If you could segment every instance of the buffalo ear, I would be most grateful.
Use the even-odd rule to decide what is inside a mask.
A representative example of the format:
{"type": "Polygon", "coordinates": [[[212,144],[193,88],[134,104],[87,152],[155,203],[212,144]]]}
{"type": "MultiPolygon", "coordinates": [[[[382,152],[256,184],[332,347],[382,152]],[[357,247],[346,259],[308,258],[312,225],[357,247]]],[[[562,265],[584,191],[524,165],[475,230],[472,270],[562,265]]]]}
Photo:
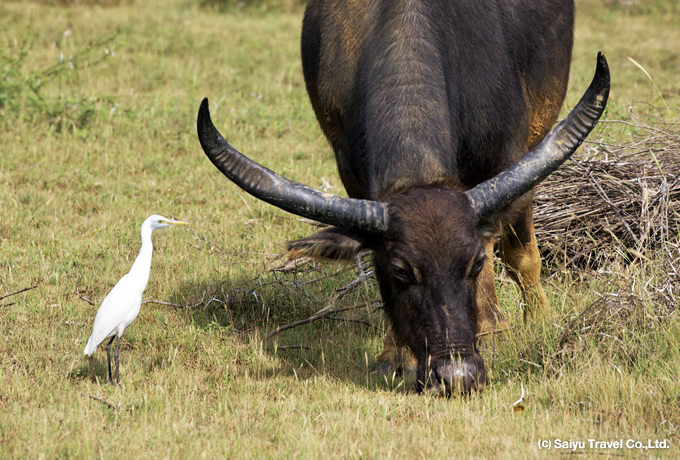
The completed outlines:
{"type": "Polygon", "coordinates": [[[354,231],[336,227],[331,227],[305,238],[288,242],[287,247],[290,259],[296,259],[302,257],[309,257],[318,259],[322,258],[335,260],[350,261],[354,259],[360,251],[371,248],[369,244],[369,237],[354,231]]]}

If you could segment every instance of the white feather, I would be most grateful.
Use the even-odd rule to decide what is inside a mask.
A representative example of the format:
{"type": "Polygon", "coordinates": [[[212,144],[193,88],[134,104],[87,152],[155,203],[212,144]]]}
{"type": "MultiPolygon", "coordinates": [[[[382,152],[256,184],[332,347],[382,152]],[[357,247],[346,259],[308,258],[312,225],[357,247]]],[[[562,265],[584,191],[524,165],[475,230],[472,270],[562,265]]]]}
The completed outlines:
{"type": "Polygon", "coordinates": [[[175,225],[183,225],[187,223],[170,219],[156,215],[152,215],[142,224],[141,231],[142,244],[138,255],[129,272],[119,280],[103,301],[95,317],[92,333],[84,350],[84,354],[89,356],[93,354],[99,345],[107,339],[114,336],[120,337],[128,326],[136,319],[140,311],[143,293],[147,286],[150,272],[153,248],[151,235],[154,230],[175,225]]]}

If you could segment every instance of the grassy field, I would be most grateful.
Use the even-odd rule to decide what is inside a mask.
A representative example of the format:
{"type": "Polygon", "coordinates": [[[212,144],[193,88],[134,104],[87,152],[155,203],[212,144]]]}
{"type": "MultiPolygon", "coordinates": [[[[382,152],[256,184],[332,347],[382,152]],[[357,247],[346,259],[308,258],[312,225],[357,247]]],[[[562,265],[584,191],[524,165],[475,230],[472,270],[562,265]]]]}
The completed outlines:
{"type": "MultiPolygon", "coordinates": [[[[680,456],[680,324],[675,309],[662,306],[647,292],[669,280],[657,251],[631,264],[617,261],[598,273],[546,270],[546,285],[555,314],[550,323],[522,328],[519,291],[502,271],[497,279],[501,305],[515,328],[509,335],[483,345],[491,382],[484,392],[465,398],[441,398],[415,394],[412,380],[378,378],[372,371],[385,329],[374,283],[368,278],[342,293],[336,290],[360,277],[356,266],[311,265],[294,272],[277,271],[286,241],[309,234],[312,227],[249,196],[228,181],[204,158],[195,133],[195,117],[201,98],[210,96],[213,121],[235,146],[277,172],[311,186],[343,194],[332,154],[318,127],[306,95],[299,59],[300,8],[291,0],[281,8],[230,8],[222,15],[198,0],[140,2],[0,2],[0,458],[294,458],[557,457],[569,450],[540,449],[541,441],[571,440],[587,442],[582,456],[676,457],[680,456]],[[106,356],[101,348],[91,361],[82,356],[99,302],[130,266],[139,248],[139,226],[153,212],[190,221],[191,227],[156,231],[153,268],[145,299],[139,318],[124,334],[121,347],[121,385],[106,385],[106,356]],[[580,326],[602,293],[626,291],[636,299],[630,316],[608,322],[593,333],[580,326]],[[277,326],[307,317],[326,307],[356,309],[266,338],[277,326]],[[607,441],[667,442],[669,449],[592,448],[586,440],[607,441]],[[513,409],[523,387],[525,401],[513,409]]],[[[655,8],[626,8],[623,2],[580,0],[572,74],[565,109],[573,107],[591,79],[597,50],[606,51],[613,81],[607,119],[676,120],[680,117],[680,13],[670,0],[655,8]]],[[[590,140],[626,142],[634,132],[625,124],[602,124],[590,140]]]]}

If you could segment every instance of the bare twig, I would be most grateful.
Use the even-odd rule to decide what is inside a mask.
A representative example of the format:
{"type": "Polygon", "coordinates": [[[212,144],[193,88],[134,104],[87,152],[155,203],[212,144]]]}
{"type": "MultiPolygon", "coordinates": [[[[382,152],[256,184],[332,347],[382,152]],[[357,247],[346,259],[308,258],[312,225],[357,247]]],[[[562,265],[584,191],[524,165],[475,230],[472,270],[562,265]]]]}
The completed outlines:
{"type": "Polygon", "coordinates": [[[536,363],[519,358],[519,362],[525,362],[523,363],[531,365],[539,369],[542,369],[542,366],[536,363]]]}
{"type": "Polygon", "coordinates": [[[302,345],[279,345],[275,348],[277,348],[277,350],[307,350],[311,349],[310,347],[302,345]]]}
{"type": "Polygon", "coordinates": [[[322,276],[296,284],[299,287],[310,285],[320,281],[322,281],[326,279],[331,278],[337,275],[348,271],[352,269],[353,268],[344,268],[336,270],[332,273],[322,276]]]}
{"type": "Polygon", "coordinates": [[[94,306],[95,304],[96,306],[95,302],[86,297],[82,294],[76,289],[74,292],[80,299],[94,306]]]}
{"type": "Polygon", "coordinates": [[[306,218],[297,218],[297,222],[298,221],[302,223],[305,223],[311,226],[324,228],[322,227],[328,227],[328,225],[321,222],[306,218]]]}
{"type": "Polygon", "coordinates": [[[189,227],[189,229],[197,240],[207,244],[209,245],[220,253],[224,253],[226,252],[222,247],[218,245],[214,242],[200,235],[191,227],[189,227]]]}
{"type": "Polygon", "coordinates": [[[73,321],[67,320],[63,322],[65,323],[63,324],[67,325],[80,326],[85,326],[85,324],[86,323],[73,321]]]}
{"type": "Polygon", "coordinates": [[[299,257],[299,258],[288,260],[282,264],[270,270],[273,273],[298,273],[306,271],[316,271],[317,267],[316,263],[313,258],[309,257],[299,257]],[[302,269],[307,266],[311,267],[305,270],[302,269]]]}
{"type": "Polygon", "coordinates": [[[365,272],[361,271],[358,277],[354,280],[348,284],[337,289],[336,290],[337,293],[345,293],[346,291],[350,291],[358,286],[362,282],[373,277],[374,275],[374,270],[369,270],[365,272]]]}
{"type": "Polygon", "coordinates": [[[357,319],[342,317],[327,316],[325,319],[334,320],[344,322],[352,322],[362,324],[370,328],[376,328],[376,327],[367,321],[361,319],[357,319]]]}
{"type": "MultiPolygon", "coordinates": [[[[161,300],[153,299],[149,299],[142,302],[143,305],[148,303],[164,305],[173,307],[178,308],[194,308],[200,305],[205,301],[206,291],[204,291],[201,300],[196,303],[192,305],[179,304],[161,300]]],[[[217,300],[216,298],[211,300],[217,300]]]]}
{"type": "Polygon", "coordinates": [[[89,398],[102,403],[106,405],[108,407],[114,410],[118,410],[118,407],[115,406],[107,401],[103,399],[92,395],[88,395],[89,398]]]}
{"type": "Polygon", "coordinates": [[[477,339],[478,338],[483,337],[488,335],[497,334],[509,331],[515,329],[519,328],[521,326],[517,326],[515,327],[511,327],[489,331],[484,332],[476,334],[477,339]]]}
{"type": "Polygon", "coordinates": [[[641,245],[639,240],[627,222],[622,216],[617,207],[610,199],[607,195],[598,181],[594,178],[592,173],[590,173],[589,178],[593,184],[597,189],[599,193],[601,198],[610,206],[612,210],[615,214],[621,221],[631,237],[632,237],[638,247],[641,245]]]}
{"type": "Polygon", "coordinates": [[[144,301],[143,300],[142,304],[157,304],[175,307],[177,308],[181,308],[185,307],[184,305],[160,300],[153,299],[149,299],[144,301]]]}
{"type": "Polygon", "coordinates": [[[2,300],[9,297],[37,288],[37,284],[33,286],[29,287],[18,290],[4,295],[0,296],[0,300],[2,300]]]}
{"type": "Polygon", "coordinates": [[[379,299],[368,302],[364,302],[353,306],[333,309],[323,310],[307,318],[289,323],[278,327],[273,331],[268,334],[264,339],[267,340],[284,331],[328,317],[330,315],[346,311],[364,308],[369,305],[380,303],[379,299]]]}

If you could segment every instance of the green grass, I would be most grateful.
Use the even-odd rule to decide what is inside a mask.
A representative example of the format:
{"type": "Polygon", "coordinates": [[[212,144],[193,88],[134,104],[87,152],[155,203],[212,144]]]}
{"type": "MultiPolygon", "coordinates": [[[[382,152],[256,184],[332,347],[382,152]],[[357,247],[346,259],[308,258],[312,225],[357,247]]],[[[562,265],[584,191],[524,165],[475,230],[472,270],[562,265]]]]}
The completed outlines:
{"type": "MultiPolygon", "coordinates": [[[[490,378],[486,391],[466,398],[440,398],[415,394],[412,380],[378,379],[370,372],[382,344],[384,325],[379,312],[366,317],[372,326],[324,320],[288,331],[267,342],[262,338],[279,324],[307,317],[327,305],[335,290],[357,277],[354,268],[335,275],[336,265],[322,266],[300,275],[273,273],[287,240],[310,234],[310,226],[245,194],[216,171],[202,153],[195,134],[195,117],[201,98],[209,96],[214,123],[242,152],[285,175],[319,189],[326,180],[334,193],[343,193],[332,154],[317,125],[304,88],[298,51],[301,13],[290,0],[270,13],[259,7],[219,15],[199,1],[177,0],[170,2],[103,2],[110,7],[68,2],[61,6],[30,2],[0,2],[0,296],[30,286],[37,288],[0,300],[0,458],[185,457],[189,458],[472,457],[534,458],[559,454],[537,449],[540,439],[669,440],[672,449],[648,452],[626,449],[585,452],[677,458],[680,441],[680,321],[658,318],[660,306],[640,288],[653,276],[660,284],[666,275],[655,264],[620,266],[599,277],[570,273],[553,276],[546,285],[556,315],[550,323],[522,328],[519,290],[502,275],[497,282],[502,305],[515,329],[509,336],[483,345],[490,378]],[[152,212],[188,220],[194,232],[179,228],[154,233],[154,264],[145,297],[194,307],[182,309],[149,302],[122,338],[120,386],[106,385],[106,354],[100,349],[91,362],[81,356],[97,309],[79,296],[100,302],[137,256],[140,224],[152,212]],[[601,322],[584,315],[600,293],[633,284],[641,302],[629,317],[601,322]],[[510,409],[525,386],[524,412],[510,409]],[[330,274],[329,279],[301,284],[330,274]]],[[[574,105],[592,77],[597,49],[606,51],[613,83],[607,118],[677,119],[680,108],[680,38],[675,17],[661,9],[646,13],[580,0],[571,81],[564,110],[574,105]],[[646,68],[672,111],[670,115],[648,78],[626,58],[630,56],[646,68]]],[[[374,284],[365,283],[338,302],[339,306],[357,305],[378,297],[374,284]]],[[[611,124],[597,129],[592,138],[626,140],[627,128],[611,124]]]]}

